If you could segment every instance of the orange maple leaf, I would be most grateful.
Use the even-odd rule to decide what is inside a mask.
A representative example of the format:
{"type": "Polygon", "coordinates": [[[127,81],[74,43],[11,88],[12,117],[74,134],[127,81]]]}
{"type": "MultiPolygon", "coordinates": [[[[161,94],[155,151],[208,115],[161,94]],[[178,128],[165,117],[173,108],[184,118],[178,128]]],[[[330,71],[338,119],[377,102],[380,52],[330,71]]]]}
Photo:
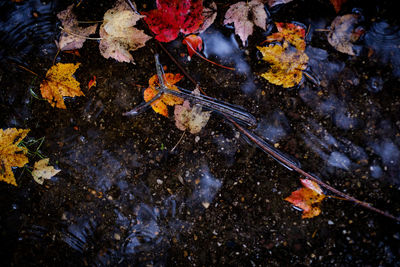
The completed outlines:
{"type": "Polygon", "coordinates": [[[0,129],[0,181],[3,181],[12,185],[17,186],[16,180],[12,171],[12,167],[22,167],[28,162],[28,158],[26,157],[27,149],[22,147],[18,147],[18,145],[26,136],[30,130],[28,129],[22,129],[10,128],[5,130],[0,129]]]}
{"type": "Polygon", "coordinates": [[[318,184],[308,179],[300,179],[302,184],[304,187],[300,189],[293,192],[289,197],[285,198],[285,200],[291,203],[297,207],[303,210],[302,218],[311,218],[317,216],[321,213],[320,204],[325,197],[322,190],[318,184]]]}
{"type": "Polygon", "coordinates": [[[85,95],[80,88],[80,83],[72,76],[78,67],[79,67],[80,63],[75,64],[69,63],[58,63],[50,68],[46,74],[46,78],[42,82],[40,86],[41,93],[43,98],[48,100],[52,107],[58,107],[56,108],[66,109],[63,97],[66,96],[70,97],[81,96],[85,95]]]}
{"type": "Polygon", "coordinates": [[[189,57],[191,57],[196,53],[195,50],[201,51],[203,42],[201,37],[197,35],[192,35],[186,36],[182,42],[184,44],[187,46],[189,57]]]}
{"type": "MultiPolygon", "coordinates": [[[[172,106],[176,104],[183,104],[183,99],[173,95],[164,93],[160,98],[154,101],[151,105],[154,111],[164,116],[168,117],[168,110],[167,105],[172,106]]],[[[149,86],[144,92],[144,100],[147,102],[154,98],[159,92],[156,88],[159,84],[158,77],[157,75],[153,75],[149,80],[149,86]]],[[[174,84],[180,81],[184,77],[180,74],[165,73],[164,80],[165,85],[171,90],[180,91],[174,84]]]]}
{"type": "Polygon", "coordinates": [[[300,51],[304,51],[306,46],[305,37],[305,30],[302,26],[291,23],[287,23],[275,22],[278,32],[274,33],[268,36],[267,37],[266,41],[269,42],[281,42],[285,40],[295,47],[300,51]]]}

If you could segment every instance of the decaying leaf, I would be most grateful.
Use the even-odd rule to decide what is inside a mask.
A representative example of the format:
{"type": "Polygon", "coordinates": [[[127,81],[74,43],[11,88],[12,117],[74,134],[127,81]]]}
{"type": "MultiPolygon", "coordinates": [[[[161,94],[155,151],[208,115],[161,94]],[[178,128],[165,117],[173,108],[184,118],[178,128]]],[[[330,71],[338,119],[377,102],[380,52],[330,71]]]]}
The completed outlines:
{"type": "Polygon", "coordinates": [[[64,29],[61,34],[58,44],[60,50],[69,50],[80,49],[83,45],[89,35],[96,33],[97,24],[87,27],[79,27],[78,22],[76,16],[72,11],[74,4],[72,4],[66,9],[57,14],[57,16],[61,22],[64,29]]]}
{"type": "Polygon", "coordinates": [[[250,2],[246,2],[242,1],[235,4],[231,5],[225,15],[224,24],[228,24],[233,23],[235,28],[235,32],[241,39],[243,43],[244,47],[248,38],[253,32],[253,26],[254,24],[266,31],[266,26],[267,14],[264,8],[264,3],[260,0],[253,0],[250,2]]]}
{"type": "Polygon", "coordinates": [[[301,82],[302,78],[302,71],[306,69],[308,61],[308,57],[304,52],[297,49],[286,41],[284,41],[282,45],[278,44],[271,44],[265,47],[257,47],[263,55],[263,60],[271,64],[271,66],[268,72],[261,74],[262,77],[266,79],[270,82],[277,85],[281,85],[285,88],[293,87],[301,82]]]}
{"type": "Polygon", "coordinates": [[[267,36],[266,41],[269,42],[281,42],[285,40],[295,47],[300,51],[304,51],[306,47],[305,36],[305,30],[302,26],[292,23],[286,23],[276,22],[275,24],[277,28],[278,32],[267,36]]]}
{"type": "Polygon", "coordinates": [[[359,39],[363,32],[363,28],[357,28],[357,24],[358,24],[360,20],[360,16],[357,14],[346,14],[348,15],[339,16],[335,18],[330,27],[330,31],[328,35],[328,41],[334,48],[340,52],[345,53],[351,55],[356,55],[358,47],[354,43],[359,39]]]}
{"type": "Polygon", "coordinates": [[[134,51],[146,45],[145,44],[151,37],[147,35],[141,30],[135,29],[136,22],[144,16],[134,13],[132,10],[124,0],[118,0],[115,7],[107,11],[104,16],[104,21],[100,28],[100,35],[101,39],[99,46],[100,51],[103,57],[108,58],[113,58],[120,62],[134,62],[133,58],[129,51],[134,51]]]}
{"type": "Polygon", "coordinates": [[[187,46],[188,53],[190,58],[195,54],[195,50],[201,51],[203,42],[201,37],[197,35],[187,35],[182,42],[184,44],[187,46]]]}
{"type": "Polygon", "coordinates": [[[303,210],[302,218],[311,218],[317,216],[321,213],[320,204],[325,197],[322,190],[317,183],[308,179],[300,179],[302,184],[304,187],[294,192],[288,197],[284,199],[297,207],[303,210]]]}
{"type": "Polygon", "coordinates": [[[196,32],[203,23],[203,0],[157,0],[157,9],[141,13],[147,16],[144,19],[153,33],[156,35],[156,39],[161,42],[169,42],[176,39],[179,33],[188,34],[196,32]]]}
{"type": "Polygon", "coordinates": [[[66,109],[63,97],[67,96],[68,97],[82,96],[84,95],[80,88],[80,83],[72,76],[78,67],[79,67],[80,63],[75,64],[69,63],[58,63],[50,68],[47,73],[45,78],[42,82],[40,86],[42,97],[50,103],[52,107],[58,107],[56,108],[66,109]]]}
{"type": "MultiPolygon", "coordinates": [[[[172,106],[183,103],[183,99],[176,96],[164,93],[160,98],[154,101],[151,105],[154,111],[164,116],[168,117],[168,110],[167,105],[172,106]]],[[[153,75],[149,80],[149,86],[144,92],[144,100],[147,102],[154,98],[159,92],[156,88],[159,84],[157,75],[153,75]]],[[[180,81],[184,77],[180,74],[165,73],[164,82],[169,89],[179,91],[179,90],[174,84],[180,81]]]]}
{"type": "Polygon", "coordinates": [[[205,7],[203,10],[202,15],[204,19],[203,22],[198,30],[199,34],[203,32],[211,26],[215,20],[217,16],[217,6],[215,2],[212,2],[209,7],[205,7]]]}
{"type": "Polygon", "coordinates": [[[49,166],[48,164],[49,162],[49,158],[45,158],[35,162],[34,166],[34,170],[32,171],[32,175],[35,181],[40,184],[44,184],[43,183],[45,179],[50,179],[54,176],[59,172],[62,170],[55,170],[53,166],[49,166]]]}
{"type": "MultiPolygon", "coordinates": [[[[183,131],[188,130],[193,134],[199,133],[201,130],[207,123],[210,117],[211,113],[210,111],[203,112],[201,107],[196,105],[190,106],[190,104],[187,100],[181,105],[175,105],[174,114],[176,124],[177,128],[183,131]]],[[[193,93],[198,94],[200,93],[198,89],[195,89],[193,93]]]]}
{"type": "Polygon", "coordinates": [[[29,162],[26,156],[27,150],[22,147],[18,147],[18,145],[26,136],[30,130],[28,129],[23,129],[9,128],[5,130],[0,129],[0,180],[12,185],[17,186],[16,180],[12,171],[12,167],[22,167],[29,162]]]}
{"type": "Polygon", "coordinates": [[[330,0],[330,1],[334,8],[337,14],[338,12],[339,14],[339,12],[341,8],[342,4],[343,4],[348,0],[330,0]]]}

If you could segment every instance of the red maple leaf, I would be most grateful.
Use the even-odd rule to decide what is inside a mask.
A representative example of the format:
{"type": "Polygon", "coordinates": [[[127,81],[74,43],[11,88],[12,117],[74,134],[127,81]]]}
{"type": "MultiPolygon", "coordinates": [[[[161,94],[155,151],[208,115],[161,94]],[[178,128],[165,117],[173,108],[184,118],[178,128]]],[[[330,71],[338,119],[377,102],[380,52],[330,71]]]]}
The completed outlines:
{"type": "Polygon", "coordinates": [[[148,26],[155,33],[157,41],[164,42],[169,42],[177,38],[179,33],[189,34],[198,30],[204,19],[202,14],[203,8],[203,0],[157,0],[157,9],[142,13],[147,16],[144,19],[148,26]]]}

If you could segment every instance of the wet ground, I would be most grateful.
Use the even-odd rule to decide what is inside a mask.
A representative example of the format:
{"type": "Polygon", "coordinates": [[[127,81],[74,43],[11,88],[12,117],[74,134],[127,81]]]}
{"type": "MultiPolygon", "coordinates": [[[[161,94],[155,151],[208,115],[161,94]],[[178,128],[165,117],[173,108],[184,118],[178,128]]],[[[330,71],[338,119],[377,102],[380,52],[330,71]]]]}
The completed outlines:
{"type": "MultiPolygon", "coordinates": [[[[153,53],[158,51],[162,63],[173,73],[181,72],[153,40],[143,48],[133,53],[136,65],[104,59],[99,53],[97,41],[87,41],[78,56],[62,53],[58,55],[54,41],[59,35],[57,13],[73,2],[32,0],[18,3],[3,0],[0,5],[0,84],[1,127],[31,128],[28,139],[46,138],[40,151],[63,171],[42,186],[35,183],[27,171],[15,169],[18,187],[0,184],[1,265],[124,266],[198,266],[223,265],[254,266],[277,265],[342,265],[400,266],[400,226],[395,221],[348,202],[335,199],[324,200],[321,215],[312,219],[301,219],[301,213],[283,199],[300,186],[298,174],[289,170],[258,149],[224,118],[214,113],[206,127],[198,135],[184,134],[176,128],[173,120],[148,111],[135,118],[127,118],[120,115],[143,101],[140,85],[146,86],[150,77],[155,74],[153,53]],[[54,109],[45,101],[34,98],[31,91],[40,94],[40,80],[17,66],[22,65],[43,76],[51,66],[56,55],[56,63],[82,62],[75,76],[81,83],[85,96],[67,100],[67,110],[54,109]],[[97,75],[97,86],[88,91],[86,85],[93,75],[97,75]]],[[[364,16],[365,35],[360,42],[360,56],[348,56],[337,51],[326,41],[326,33],[313,30],[328,27],[336,15],[329,1],[295,1],[272,11],[272,21],[297,21],[311,26],[306,53],[310,56],[309,68],[322,83],[319,87],[307,80],[299,87],[288,90],[271,84],[258,76],[268,68],[260,59],[256,46],[264,40],[265,34],[258,30],[249,38],[248,47],[243,47],[231,28],[222,27],[223,15],[229,5],[218,3],[219,16],[213,26],[201,35],[205,43],[204,55],[212,60],[236,67],[239,71],[230,71],[210,64],[195,56],[188,62],[181,38],[165,46],[209,95],[244,107],[257,117],[259,125],[255,131],[284,152],[300,160],[304,169],[319,176],[322,180],[355,197],[396,216],[400,216],[400,79],[400,34],[398,13],[389,0],[366,4],[362,1],[347,1],[340,14],[351,13],[354,7],[364,16]]],[[[76,12],[80,20],[101,20],[103,15],[114,4],[108,1],[83,1],[76,12]]],[[[179,85],[192,89],[193,85],[186,77],[179,85]]]]}

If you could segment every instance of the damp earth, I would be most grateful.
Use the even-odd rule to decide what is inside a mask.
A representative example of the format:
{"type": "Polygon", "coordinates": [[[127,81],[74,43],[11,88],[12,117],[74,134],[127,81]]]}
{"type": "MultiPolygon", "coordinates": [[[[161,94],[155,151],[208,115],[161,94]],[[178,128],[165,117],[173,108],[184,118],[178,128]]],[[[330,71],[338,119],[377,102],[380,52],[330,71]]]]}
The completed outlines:
{"type": "MultiPolygon", "coordinates": [[[[321,216],[302,220],[301,212],[283,199],[300,187],[300,175],[286,168],[255,146],[231,122],[213,112],[207,125],[197,134],[184,133],[176,128],[174,120],[155,113],[150,109],[134,118],[121,115],[143,101],[143,90],[156,72],[153,54],[159,53],[161,62],[171,73],[181,73],[167,54],[152,39],[140,50],[132,52],[136,64],[121,63],[100,56],[97,40],[88,40],[77,55],[57,52],[56,44],[60,31],[56,14],[72,3],[82,2],[76,12],[80,21],[101,20],[105,12],[113,5],[112,1],[49,1],[28,0],[18,3],[3,0],[0,4],[0,121],[2,129],[11,127],[31,129],[27,140],[45,139],[40,150],[61,172],[43,185],[38,185],[24,168],[13,169],[19,187],[0,183],[0,229],[2,266],[219,266],[223,265],[244,266],[316,265],[351,266],[400,266],[400,228],[397,222],[350,202],[337,199],[324,199],[321,216]],[[75,75],[86,96],[66,99],[67,110],[52,108],[48,102],[37,98],[41,80],[19,66],[25,67],[43,76],[54,62],[82,63],[75,75]],[[86,85],[95,74],[98,84],[89,91],[86,85]]],[[[200,35],[204,41],[203,55],[211,60],[237,68],[232,71],[211,64],[194,55],[189,62],[182,36],[164,46],[210,96],[245,108],[257,118],[258,126],[253,130],[276,148],[301,162],[303,168],[336,188],[395,216],[400,216],[400,32],[398,11],[391,1],[346,1],[339,14],[357,12],[362,15],[365,34],[359,42],[359,55],[351,56],[336,51],[327,41],[327,33],[316,29],[326,29],[337,15],[328,0],[295,0],[290,3],[270,9],[271,21],[298,22],[308,26],[307,45],[308,67],[320,85],[307,78],[298,87],[287,89],[271,84],[259,76],[268,68],[255,47],[265,39],[266,33],[257,28],[244,47],[231,27],[223,27],[223,15],[230,4],[217,0],[218,16],[213,26],[200,35]]],[[[184,77],[179,86],[193,90],[194,84],[184,77]]],[[[137,2],[138,9],[153,9],[155,4],[137,2]]]]}

